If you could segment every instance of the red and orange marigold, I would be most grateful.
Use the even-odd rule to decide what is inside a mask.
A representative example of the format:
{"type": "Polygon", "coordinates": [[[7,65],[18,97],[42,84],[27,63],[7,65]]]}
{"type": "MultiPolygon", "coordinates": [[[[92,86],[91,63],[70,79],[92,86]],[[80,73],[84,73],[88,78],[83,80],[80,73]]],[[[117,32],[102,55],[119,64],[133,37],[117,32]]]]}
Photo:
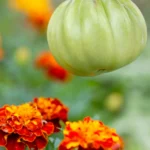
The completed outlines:
{"type": "Polygon", "coordinates": [[[60,123],[60,120],[64,122],[66,122],[68,117],[68,108],[57,99],[55,98],[44,98],[40,97],[42,98],[35,98],[31,104],[32,105],[37,107],[41,113],[43,117],[43,119],[47,121],[47,122],[51,122],[53,123],[55,128],[55,132],[58,132],[60,127],[61,127],[59,121],[60,123]]]}
{"type": "Polygon", "coordinates": [[[11,6],[26,15],[29,21],[30,22],[35,26],[39,28],[43,28],[47,27],[48,22],[53,12],[53,8],[52,3],[50,0],[10,0],[10,2],[11,6]]]}
{"type": "Polygon", "coordinates": [[[54,126],[53,123],[44,121],[42,117],[42,116],[38,109],[34,107],[27,103],[18,106],[12,105],[11,106],[7,105],[1,108],[0,109],[0,146],[4,146],[8,150],[25,150],[27,146],[31,149],[37,150],[38,149],[42,149],[46,147],[48,140],[47,141],[48,135],[52,134],[54,130],[54,126]]]}
{"type": "Polygon", "coordinates": [[[63,132],[64,134],[64,138],[59,147],[59,150],[75,150],[73,149],[80,150],[123,150],[123,143],[121,138],[117,135],[115,130],[110,128],[106,126],[101,122],[97,120],[93,120],[89,117],[86,117],[83,121],[73,122],[66,122],[66,127],[63,132]]]}
{"type": "Polygon", "coordinates": [[[45,72],[48,77],[55,80],[62,81],[68,81],[70,79],[71,75],[71,74],[59,65],[54,58],[52,54],[48,51],[44,51],[40,53],[37,57],[35,61],[37,67],[44,69],[45,72]]]}
{"type": "Polygon", "coordinates": [[[3,60],[4,56],[4,50],[2,48],[2,39],[0,35],[0,61],[3,60]]]}
{"type": "Polygon", "coordinates": [[[4,56],[4,51],[0,46],[0,61],[3,60],[4,56]]]}

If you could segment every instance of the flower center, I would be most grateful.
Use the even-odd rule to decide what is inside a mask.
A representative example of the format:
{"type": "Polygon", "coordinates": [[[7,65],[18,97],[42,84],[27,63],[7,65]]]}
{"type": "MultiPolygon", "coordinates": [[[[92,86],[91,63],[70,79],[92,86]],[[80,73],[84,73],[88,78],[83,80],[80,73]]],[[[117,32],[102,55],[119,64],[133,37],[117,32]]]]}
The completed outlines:
{"type": "Polygon", "coordinates": [[[7,109],[12,114],[20,119],[25,122],[32,119],[38,118],[42,118],[41,113],[34,107],[29,104],[25,103],[27,104],[23,104],[18,106],[11,106],[11,107],[7,109]]]}

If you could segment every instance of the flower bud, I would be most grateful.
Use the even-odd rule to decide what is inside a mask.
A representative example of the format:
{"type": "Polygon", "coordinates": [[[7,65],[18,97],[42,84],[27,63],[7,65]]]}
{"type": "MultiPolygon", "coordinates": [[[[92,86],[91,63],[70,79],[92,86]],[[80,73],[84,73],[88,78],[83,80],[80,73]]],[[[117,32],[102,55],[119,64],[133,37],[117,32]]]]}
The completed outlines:
{"type": "Polygon", "coordinates": [[[124,99],[122,94],[117,92],[115,92],[111,93],[106,99],[105,102],[105,106],[108,110],[112,112],[116,112],[120,111],[124,102],[124,99]]]}
{"type": "Polygon", "coordinates": [[[31,55],[30,50],[28,48],[24,47],[20,47],[16,50],[15,57],[14,55],[16,63],[20,65],[24,65],[28,63],[30,59],[31,55]]]}

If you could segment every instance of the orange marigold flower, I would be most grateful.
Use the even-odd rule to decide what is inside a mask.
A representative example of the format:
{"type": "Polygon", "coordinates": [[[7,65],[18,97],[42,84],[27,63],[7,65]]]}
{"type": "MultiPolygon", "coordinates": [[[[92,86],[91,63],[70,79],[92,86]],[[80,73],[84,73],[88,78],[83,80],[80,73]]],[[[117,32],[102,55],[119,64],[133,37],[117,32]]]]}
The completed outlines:
{"type": "Polygon", "coordinates": [[[68,81],[69,77],[70,79],[70,74],[64,69],[61,67],[55,67],[57,68],[53,67],[51,68],[49,68],[46,73],[48,77],[55,80],[64,81],[68,81]]]}
{"type": "Polygon", "coordinates": [[[41,113],[43,117],[43,119],[47,121],[48,122],[53,122],[53,123],[55,127],[55,132],[58,132],[60,127],[59,121],[62,120],[60,121],[66,122],[68,117],[68,108],[57,99],[55,98],[44,98],[40,97],[42,98],[35,98],[33,102],[30,104],[37,107],[41,113]]]}
{"type": "Polygon", "coordinates": [[[1,47],[0,49],[0,61],[3,60],[4,56],[4,51],[1,47]]]}
{"type": "Polygon", "coordinates": [[[56,61],[52,54],[48,51],[43,51],[45,52],[39,53],[41,54],[37,57],[35,62],[37,67],[44,69],[46,74],[48,74],[46,75],[52,79],[60,81],[68,81],[70,79],[71,75],[71,74],[59,65],[56,61]]]}
{"type": "Polygon", "coordinates": [[[9,105],[0,108],[0,146],[4,146],[8,150],[18,150],[25,150],[27,145],[30,149],[43,149],[47,144],[47,137],[53,133],[54,129],[54,127],[53,123],[44,121],[41,114],[38,109],[34,107],[27,103],[17,106],[13,105],[9,106],[9,105]]]}
{"type": "Polygon", "coordinates": [[[3,60],[4,56],[4,50],[2,48],[2,40],[0,35],[0,61],[3,60]]]}
{"type": "Polygon", "coordinates": [[[40,53],[37,57],[35,61],[37,67],[47,69],[51,67],[59,67],[59,66],[52,54],[48,51],[44,51],[40,53]]]}
{"type": "Polygon", "coordinates": [[[23,13],[27,16],[29,21],[34,25],[40,28],[44,28],[46,27],[53,12],[52,2],[49,0],[10,0],[11,7],[12,5],[14,9],[15,8],[23,13]]]}
{"type": "Polygon", "coordinates": [[[110,128],[106,126],[101,122],[97,120],[93,120],[89,117],[86,117],[83,121],[73,122],[66,122],[66,127],[63,132],[64,134],[64,138],[59,147],[59,150],[74,150],[75,148],[78,150],[123,150],[123,143],[120,137],[117,135],[115,130],[110,128]]]}

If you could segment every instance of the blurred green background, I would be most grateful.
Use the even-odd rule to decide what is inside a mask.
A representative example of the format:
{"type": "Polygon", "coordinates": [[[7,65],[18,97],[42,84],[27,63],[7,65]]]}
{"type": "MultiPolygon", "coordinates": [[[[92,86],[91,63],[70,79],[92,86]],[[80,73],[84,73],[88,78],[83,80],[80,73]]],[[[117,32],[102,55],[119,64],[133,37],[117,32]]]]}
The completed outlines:
{"type": "MultiPolygon", "coordinates": [[[[65,83],[57,82],[46,78],[42,71],[35,68],[34,63],[35,58],[38,53],[43,50],[49,50],[45,32],[37,32],[35,28],[31,27],[25,25],[25,16],[22,14],[9,8],[7,0],[0,0],[0,35],[2,39],[2,47],[4,51],[4,58],[0,62],[0,104],[1,108],[5,104],[18,104],[30,101],[35,97],[56,97],[60,99],[70,108],[69,117],[70,120],[76,120],[81,119],[86,116],[90,116],[93,118],[102,120],[106,124],[117,129],[117,132],[124,138],[125,144],[125,150],[150,150],[150,49],[150,38],[148,41],[146,48],[140,57],[131,64],[125,67],[111,73],[107,73],[93,78],[86,78],[74,76],[71,80],[65,83]],[[25,62],[21,62],[17,53],[18,49],[25,47],[28,51],[28,58],[25,62]]],[[[148,31],[150,30],[150,0],[134,0],[134,1],[142,11],[147,23],[148,31]]],[[[54,7],[56,6],[63,0],[53,0],[54,7]]]]}

